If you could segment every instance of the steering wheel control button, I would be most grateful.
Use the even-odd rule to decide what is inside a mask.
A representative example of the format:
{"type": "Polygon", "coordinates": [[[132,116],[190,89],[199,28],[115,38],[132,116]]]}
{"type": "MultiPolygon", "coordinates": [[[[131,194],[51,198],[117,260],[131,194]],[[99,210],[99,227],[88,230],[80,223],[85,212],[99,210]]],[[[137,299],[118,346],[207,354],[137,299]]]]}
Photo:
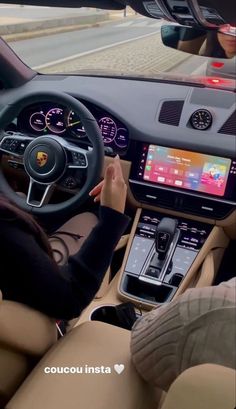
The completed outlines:
{"type": "Polygon", "coordinates": [[[63,185],[68,189],[74,189],[76,188],[78,183],[77,182],[75,178],[71,177],[67,177],[64,182],[63,185]]]}
{"type": "Polygon", "coordinates": [[[24,141],[21,141],[18,148],[18,153],[21,155],[23,155],[27,146],[28,146],[29,142],[27,141],[28,142],[24,141]]]}
{"type": "Polygon", "coordinates": [[[87,163],[85,155],[81,153],[77,152],[72,152],[72,156],[73,164],[74,166],[83,167],[87,167],[87,163]]]}
{"type": "Polygon", "coordinates": [[[27,146],[29,142],[30,141],[19,140],[15,138],[4,138],[0,146],[1,150],[5,151],[6,153],[18,155],[23,155],[27,146]]]}
{"type": "Polygon", "coordinates": [[[24,161],[25,168],[30,177],[37,182],[46,183],[52,183],[56,181],[64,174],[66,167],[66,157],[65,152],[62,146],[55,140],[44,137],[37,139],[30,143],[25,152],[24,161]]]}
{"type": "Polygon", "coordinates": [[[17,153],[18,147],[20,142],[17,140],[9,138],[5,138],[1,145],[1,148],[9,152],[10,153],[17,153]]]}

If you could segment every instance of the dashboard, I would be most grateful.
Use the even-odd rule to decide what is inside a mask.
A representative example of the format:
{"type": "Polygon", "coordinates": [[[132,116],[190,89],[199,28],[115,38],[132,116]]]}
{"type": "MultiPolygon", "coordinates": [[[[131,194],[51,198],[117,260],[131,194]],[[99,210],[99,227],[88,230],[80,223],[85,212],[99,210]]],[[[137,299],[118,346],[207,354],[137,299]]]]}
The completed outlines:
{"type": "MultiPolygon", "coordinates": [[[[106,155],[111,156],[118,154],[131,165],[129,184],[132,195],[139,203],[213,219],[225,219],[236,207],[236,104],[234,91],[212,88],[196,85],[163,81],[152,82],[143,80],[78,76],[37,76],[28,83],[13,92],[16,97],[23,92],[40,91],[49,89],[70,94],[86,105],[96,119],[102,134],[106,155]]],[[[21,111],[15,124],[15,130],[36,137],[43,134],[47,135],[54,134],[70,140],[76,144],[89,147],[89,141],[79,117],[65,107],[46,102],[32,105],[21,111]]],[[[79,188],[78,176],[70,174],[60,184],[73,192],[79,188]]],[[[0,106],[12,101],[12,94],[7,91],[1,91],[0,106]]]]}
{"type": "MultiPolygon", "coordinates": [[[[74,112],[63,106],[50,103],[51,102],[42,102],[44,103],[30,105],[20,112],[17,118],[17,130],[28,135],[36,137],[42,135],[56,135],[80,144],[89,145],[90,143],[85,131],[83,124],[77,113],[74,112]]],[[[106,111],[101,109],[93,104],[89,104],[88,102],[80,101],[83,102],[94,116],[100,128],[104,144],[105,152],[112,154],[124,155],[127,150],[129,143],[129,134],[126,126],[106,111]]]]}

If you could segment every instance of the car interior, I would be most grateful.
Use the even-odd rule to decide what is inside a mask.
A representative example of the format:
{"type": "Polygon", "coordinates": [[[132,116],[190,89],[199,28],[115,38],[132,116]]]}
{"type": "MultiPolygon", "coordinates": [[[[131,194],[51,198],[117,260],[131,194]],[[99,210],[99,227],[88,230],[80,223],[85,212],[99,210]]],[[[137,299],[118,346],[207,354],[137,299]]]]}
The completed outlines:
{"type": "MultiPolygon", "coordinates": [[[[236,73],[225,74],[202,75],[176,75],[166,72],[154,77],[96,72],[95,65],[92,72],[42,73],[27,65],[10,46],[6,39],[0,37],[0,191],[21,208],[35,216],[49,235],[70,217],[83,211],[91,211],[97,214],[99,206],[87,195],[93,186],[103,178],[106,167],[119,155],[127,188],[126,212],[132,221],[116,247],[111,264],[94,299],[79,317],[69,322],[66,334],[59,337],[56,320],[22,304],[5,299],[0,287],[0,409],[93,409],[196,409],[235,409],[235,395],[236,370],[211,363],[190,368],[178,377],[167,393],[152,387],[144,382],[132,364],[130,353],[130,331],[115,322],[113,312],[115,307],[123,303],[132,303],[137,318],[151,310],[170,302],[188,289],[216,285],[236,276],[236,73]],[[45,374],[44,368],[77,366],[110,366],[125,365],[123,374],[96,375],[45,374]]],[[[179,0],[158,0],[152,1],[130,0],[103,1],[71,0],[40,0],[4,1],[0,3],[52,7],[84,7],[123,11],[128,7],[139,16],[164,21],[161,32],[164,45],[177,50],[186,33],[203,32],[202,41],[182,51],[203,56],[208,63],[213,54],[207,54],[206,33],[219,30],[235,39],[236,14],[234,0],[179,0]]],[[[217,61],[225,61],[216,55],[217,61]]]]}

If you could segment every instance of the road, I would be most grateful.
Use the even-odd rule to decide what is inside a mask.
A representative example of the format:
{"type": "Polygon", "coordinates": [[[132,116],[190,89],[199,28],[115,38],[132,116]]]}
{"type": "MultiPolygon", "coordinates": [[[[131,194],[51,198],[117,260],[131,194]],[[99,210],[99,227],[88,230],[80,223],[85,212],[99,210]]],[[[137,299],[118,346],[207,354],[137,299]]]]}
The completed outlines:
{"type": "Polygon", "coordinates": [[[74,72],[80,69],[89,70],[87,69],[109,70],[113,72],[138,73],[149,75],[154,75],[164,71],[176,71],[182,74],[189,74],[196,70],[203,62],[193,57],[191,64],[187,54],[178,52],[167,48],[162,45],[160,38],[160,29],[163,21],[137,16],[135,16],[103,24],[97,27],[47,36],[14,42],[10,44],[19,56],[30,66],[44,72],[74,72]],[[182,67],[178,71],[178,66],[182,67]]]}
{"type": "Polygon", "coordinates": [[[11,47],[15,50],[18,55],[22,57],[25,62],[32,67],[36,67],[79,54],[109,46],[113,46],[129,40],[147,35],[147,34],[156,33],[160,31],[161,22],[153,19],[140,18],[138,17],[133,20],[122,21],[116,21],[111,23],[107,23],[101,26],[72,32],[63,33],[20,41],[10,43],[11,47]]]}

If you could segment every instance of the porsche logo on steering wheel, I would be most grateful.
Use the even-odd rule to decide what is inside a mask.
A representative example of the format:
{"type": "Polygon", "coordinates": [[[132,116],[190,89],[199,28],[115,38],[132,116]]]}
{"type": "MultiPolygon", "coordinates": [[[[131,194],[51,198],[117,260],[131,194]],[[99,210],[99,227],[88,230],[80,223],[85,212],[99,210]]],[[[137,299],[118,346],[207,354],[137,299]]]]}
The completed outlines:
{"type": "Polygon", "coordinates": [[[36,155],[36,160],[39,167],[42,167],[46,165],[48,160],[48,154],[44,152],[40,151],[38,151],[36,155]]]}

